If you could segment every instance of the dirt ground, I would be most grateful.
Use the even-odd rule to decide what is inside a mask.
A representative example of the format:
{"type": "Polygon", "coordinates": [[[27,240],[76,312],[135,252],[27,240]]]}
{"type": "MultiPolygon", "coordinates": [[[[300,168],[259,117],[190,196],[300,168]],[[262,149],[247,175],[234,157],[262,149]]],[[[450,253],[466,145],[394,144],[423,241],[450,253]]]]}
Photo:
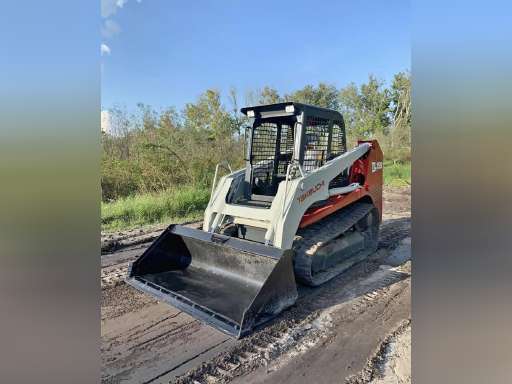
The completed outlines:
{"type": "Polygon", "coordinates": [[[101,307],[102,343],[101,347],[102,367],[102,383],[132,382],[137,383],[283,383],[410,383],[410,289],[411,283],[410,190],[405,188],[386,188],[384,195],[384,219],[381,228],[379,248],[368,260],[353,267],[346,273],[317,288],[299,286],[299,298],[296,304],[246,338],[236,340],[200,322],[180,311],[139,292],[122,282],[128,263],[142,253],[164,226],[102,236],[102,290],[101,307]]]}
{"type": "Polygon", "coordinates": [[[382,356],[382,361],[379,367],[380,376],[373,380],[371,384],[396,384],[411,383],[411,328],[410,323],[405,323],[407,324],[390,337],[382,356]]]}

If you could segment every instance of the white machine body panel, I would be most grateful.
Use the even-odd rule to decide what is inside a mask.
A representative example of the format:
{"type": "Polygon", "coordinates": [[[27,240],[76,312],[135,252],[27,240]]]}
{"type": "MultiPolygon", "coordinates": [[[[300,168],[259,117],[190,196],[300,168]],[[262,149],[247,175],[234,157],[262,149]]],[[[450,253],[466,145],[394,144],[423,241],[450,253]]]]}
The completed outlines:
{"type": "Polygon", "coordinates": [[[335,194],[348,193],[356,189],[359,185],[352,184],[343,188],[329,189],[329,182],[369,151],[371,147],[371,143],[362,143],[353,149],[327,162],[322,166],[304,174],[301,170],[299,177],[292,179],[288,178],[280,183],[276,194],[269,208],[227,203],[228,194],[235,179],[239,180],[245,169],[238,170],[221,178],[212,195],[204,215],[203,230],[209,232],[216,232],[225,218],[229,218],[236,223],[245,224],[265,229],[265,244],[284,249],[290,249],[301,219],[308,208],[315,202],[324,200],[335,194]]]}

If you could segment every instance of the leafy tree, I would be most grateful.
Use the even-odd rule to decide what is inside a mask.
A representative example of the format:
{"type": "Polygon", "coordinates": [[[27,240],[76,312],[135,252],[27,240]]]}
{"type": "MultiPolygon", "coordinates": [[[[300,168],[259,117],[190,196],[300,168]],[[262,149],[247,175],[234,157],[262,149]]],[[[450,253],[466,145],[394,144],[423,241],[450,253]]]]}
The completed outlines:
{"type": "Polygon", "coordinates": [[[311,85],[307,85],[303,88],[290,94],[285,96],[286,101],[291,101],[303,103],[336,110],[339,110],[340,106],[338,96],[338,91],[334,85],[323,83],[319,83],[317,87],[311,85]]]}
{"type": "Polygon", "coordinates": [[[411,136],[411,83],[410,74],[406,72],[400,72],[394,76],[390,91],[392,104],[393,125],[391,134],[392,142],[392,146],[396,148],[399,147],[403,148],[408,147],[410,151],[411,136]]]}
{"type": "Polygon", "coordinates": [[[187,104],[184,111],[185,131],[193,133],[186,136],[187,142],[185,146],[190,152],[187,157],[193,183],[208,184],[212,176],[216,164],[226,159],[235,166],[241,165],[242,149],[234,149],[241,146],[242,140],[233,134],[239,133],[240,126],[234,117],[224,107],[221,102],[220,92],[212,90],[208,90],[200,96],[197,102],[187,104]]]}
{"type": "Polygon", "coordinates": [[[234,126],[233,131],[237,133],[238,136],[240,136],[244,127],[245,127],[249,119],[245,115],[240,112],[240,107],[238,101],[238,94],[235,88],[232,87],[229,92],[229,98],[232,109],[231,110],[231,119],[234,126]]]}
{"type": "Polygon", "coordinates": [[[391,100],[389,91],[384,86],[383,82],[370,75],[367,83],[363,83],[359,88],[353,83],[342,89],[339,94],[339,100],[341,105],[341,109],[344,114],[348,133],[354,138],[363,138],[365,139],[376,136],[384,136],[389,133],[390,119],[390,106],[391,100]]]}
{"type": "Polygon", "coordinates": [[[273,88],[266,86],[260,91],[258,103],[259,105],[272,104],[283,102],[285,100],[279,95],[278,91],[273,88]]]}
{"type": "Polygon", "coordinates": [[[220,94],[218,91],[210,89],[201,95],[196,103],[187,103],[184,111],[185,121],[185,128],[194,130],[196,132],[202,134],[206,133],[211,140],[219,136],[230,135],[233,133],[234,127],[230,114],[222,106],[220,94]]]}

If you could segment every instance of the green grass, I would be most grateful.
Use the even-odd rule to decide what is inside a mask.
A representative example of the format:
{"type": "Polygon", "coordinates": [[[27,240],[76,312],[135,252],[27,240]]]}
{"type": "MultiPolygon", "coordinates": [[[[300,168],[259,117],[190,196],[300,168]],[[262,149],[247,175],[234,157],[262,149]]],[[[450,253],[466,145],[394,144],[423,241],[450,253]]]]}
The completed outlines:
{"type": "Polygon", "coordinates": [[[409,162],[404,163],[398,162],[394,163],[391,161],[385,161],[384,164],[384,184],[390,186],[405,186],[411,184],[411,163],[409,162]]]}
{"type": "Polygon", "coordinates": [[[148,194],[140,195],[119,199],[115,201],[101,204],[101,216],[102,230],[121,230],[149,224],[153,224],[172,221],[176,222],[197,219],[201,218],[209,200],[210,190],[188,186],[170,190],[157,194],[148,194]]]}

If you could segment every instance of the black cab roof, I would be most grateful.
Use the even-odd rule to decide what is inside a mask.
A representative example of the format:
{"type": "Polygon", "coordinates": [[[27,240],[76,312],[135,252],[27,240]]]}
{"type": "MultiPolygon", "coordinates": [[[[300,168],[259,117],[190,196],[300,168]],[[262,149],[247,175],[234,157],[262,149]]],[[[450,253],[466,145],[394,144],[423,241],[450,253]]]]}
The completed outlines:
{"type": "Polygon", "coordinates": [[[337,111],[329,109],[301,103],[290,102],[262,105],[241,108],[241,113],[249,117],[258,118],[264,118],[299,115],[303,112],[309,116],[316,116],[332,120],[343,120],[342,115],[337,111]]]}

